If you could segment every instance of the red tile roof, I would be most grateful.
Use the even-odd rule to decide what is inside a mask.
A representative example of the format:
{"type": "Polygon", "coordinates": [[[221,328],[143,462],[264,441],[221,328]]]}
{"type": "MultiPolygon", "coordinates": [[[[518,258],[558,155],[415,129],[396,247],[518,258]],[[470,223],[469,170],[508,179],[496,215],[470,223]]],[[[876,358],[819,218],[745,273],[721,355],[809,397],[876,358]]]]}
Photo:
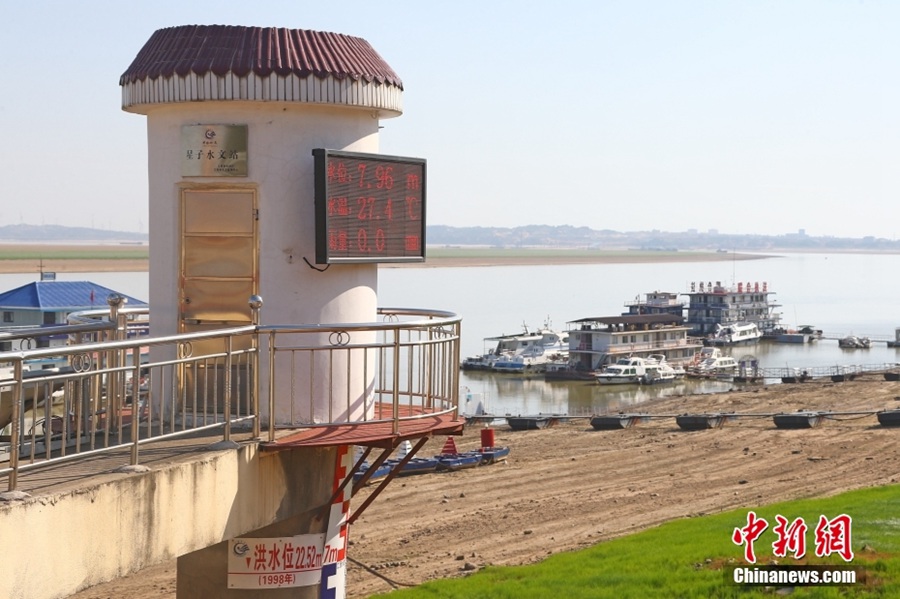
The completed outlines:
{"type": "Polygon", "coordinates": [[[120,78],[120,85],[162,77],[185,76],[191,73],[202,76],[211,71],[220,77],[230,73],[242,77],[252,72],[260,76],[293,74],[305,78],[311,74],[319,78],[333,77],[389,84],[402,90],[402,81],[378,53],[362,38],[333,33],[294,29],[215,25],[187,25],[156,30],[120,78]]]}

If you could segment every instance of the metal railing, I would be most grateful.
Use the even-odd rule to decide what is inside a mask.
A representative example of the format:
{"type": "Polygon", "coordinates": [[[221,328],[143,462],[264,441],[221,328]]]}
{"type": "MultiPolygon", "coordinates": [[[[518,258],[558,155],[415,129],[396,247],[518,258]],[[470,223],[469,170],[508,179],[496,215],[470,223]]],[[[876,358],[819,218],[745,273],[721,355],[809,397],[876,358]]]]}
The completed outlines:
{"type": "Polygon", "coordinates": [[[0,477],[7,476],[9,491],[15,491],[21,471],[130,447],[130,466],[138,466],[142,445],[220,428],[222,441],[230,441],[232,426],[248,430],[258,439],[265,424],[269,442],[275,439],[276,429],[391,421],[395,434],[403,420],[458,413],[460,318],[449,312],[390,308],[378,310],[383,322],[346,324],[245,326],[161,337],[139,336],[128,339],[129,321],[135,321],[136,310],[118,312],[114,306],[106,321],[85,319],[58,331],[70,334],[70,346],[0,353],[0,363],[11,369],[11,378],[0,381],[0,452],[7,451],[7,459],[0,453],[0,477]],[[60,367],[30,371],[28,366],[49,357],[66,364],[60,367]]]}

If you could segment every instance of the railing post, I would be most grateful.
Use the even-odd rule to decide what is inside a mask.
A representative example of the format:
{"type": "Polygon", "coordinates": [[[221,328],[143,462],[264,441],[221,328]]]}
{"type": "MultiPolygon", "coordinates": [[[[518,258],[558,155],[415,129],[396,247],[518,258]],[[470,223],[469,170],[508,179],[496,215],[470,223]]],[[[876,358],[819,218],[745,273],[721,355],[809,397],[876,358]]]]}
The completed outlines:
{"type": "MultiPolygon", "coordinates": [[[[120,372],[116,371],[111,373],[107,382],[107,428],[115,426],[119,443],[122,443],[122,416],[121,411],[123,404],[121,393],[124,385],[120,384],[124,378],[120,372]]],[[[112,335],[115,341],[122,341],[126,335],[124,315],[120,315],[119,310],[127,302],[126,298],[118,294],[112,293],[107,298],[107,302],[110,308],[110,322],[116,324],[112,335]]],[[[112,350],[108,356],[108,366],[114,370],[122,366],[123,362],[121,350],[112,350]]]]}
{"type": "Polygon", "coordinates": [[[393,414],[392,431],[394,435],[399,434],[399,424],[400,420],[399,407],[399,388],[400,366],[400,354],[401,344],[400,327],[398,326],[393,329],[394,338],[393,365],[393,379],[392,384],[393,388],[392,393],[393,414]]]}
{"type": "Polygon", "coordinates": [[[275,358],[276,354],[275,341],[275,331],[271,330],[268,336],[269,359],[268,368],[268,406],[269,412],[268,435],[268,441],[272,443],[275,439],[275,419],[274,415],[275,409],[275,358]]]}
{"type": "Polygon", "coordinates": [[[13,402],[12,407],[11,437],[10,456],[9,463],[11,470],[8,480],[8,492],[16,491],[18,470],[21,427],[20,419],[21,415],[20,409],[24,401],[24,387],[22,383],[23,371],[23,360],[17,360],[14,365],[14,380],[11,397],[13,402]]]}
{"type": "Polygon", "coordinates": [[[453,350],[453,365],[456,365],[451,371],[451,378],[452,382],[450,391],[454,407],[454,420],[459,419],[459,393],[460,371],[459,365],[461,362],[461,321],[454,324],[456,332],[453,350]]]}
{"type": "Polygon", "coordinates": [[[231,411],[232,389],[232,366],[233,336],[229,335],[226,340],[225,372],[224,383],[225,387],[224,402],[224,441],[230,441],[231,433],[231,411]]]}
{"type": "Polygon", "coordinates": [[[132,396],[131,403],[132,407],[131,430],[132,437],[131,458],[131,466],[137,466],[139,459],[140,420],[143,407],[141,401],[141,389],[140,372],[141,368],[140,357],[140,348],[136,347],[132,349],[132,376],[131,380],[132,390],[132,396]]]}
{"type": "Polygon", "coordinates": [[[259,385],[259,374],[258,370],[260,361],[259,358],[259,313],[263,303],[262,297],[258,295],[252,295],[249,299],[249,305],[251,309],[251,323],[257,328],[253,331],[251,342],[252,352],[250,360],[251,376],[252,404],[251,408],[254,416],[253,423],[253,438],[259,438],[261,430],[260,418],[259,385]]]}

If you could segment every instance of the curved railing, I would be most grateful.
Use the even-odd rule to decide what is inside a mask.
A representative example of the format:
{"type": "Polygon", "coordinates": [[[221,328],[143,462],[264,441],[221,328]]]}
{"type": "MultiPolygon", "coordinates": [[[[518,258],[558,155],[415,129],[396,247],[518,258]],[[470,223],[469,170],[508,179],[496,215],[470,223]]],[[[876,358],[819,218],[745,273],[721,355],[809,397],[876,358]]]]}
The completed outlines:
{"type": "MultiPolygon", "coordinates": [[[[291,405],[292,412],[279,420],[283,426],[331,426],[351,423],[392,421],[394,433],[402,421],[458,411],[460,318],[451,312],[398,308],[382,308],[377,312],[384,322],[334,325],[265,326],[259,328],[261,342],[265,337],[269,368],[269,405],[274,406],[276,396],[280,405],[291,405]],[[291,368],[274,369],[280,359],[290,361],[291,368]],[[296,376],[305,373],[301,384],[309,387],[301,390],[296,376]],[[353,376],[340,371],[346,368],[354,368],[353,376]],[[332,383],[343,379],[346,384],[340,388],[332,383]],[[331,384],[323,385],[322,370],[331,384]],[[319,396],[323,391],[329,394],[327,398],[319,396]],[[285,381],[286,373],[293,378],[285,381]]],[[[274,435],[275,419],[270,419],[270,440],[274,435]]]]}
{"type": "Polygon", "coordinates": [[[0,477],[7,476],[9,491],[16,490],[18,473],[53,463],[130,447],[130,465],[138,465],[142,445],[219,428],[224,441],[230,439],[232,425],[250,429],[256,438],[266,424],[268,440],[275,440],[276,429],[391,421],[395,431],[404,420],[458,412],[458,378],[460,318],[450,312],[385,307],[378,311],[381,322],[307,325],[255,325],[160,337],[134,334],[133,321],[147,327],[140,309],[121,310],[117,313],[82,313],[58,330],[70,334],[70,345],[0,353],[0,364],[5,364],[13,376],[0,382],[0,477]],[[59,361],[61,367],[29,371],[27,367],[49,357],[59,361]],[[9,465],[3,466],[5,449],[9,465]]]}

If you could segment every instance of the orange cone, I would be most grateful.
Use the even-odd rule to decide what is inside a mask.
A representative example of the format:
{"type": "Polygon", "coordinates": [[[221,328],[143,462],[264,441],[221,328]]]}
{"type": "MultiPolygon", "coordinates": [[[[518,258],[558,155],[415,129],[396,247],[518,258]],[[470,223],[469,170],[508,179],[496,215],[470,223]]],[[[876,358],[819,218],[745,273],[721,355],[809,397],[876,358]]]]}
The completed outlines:
{"type": "Polygon", "coordinates": [[[441,451],[442,454],[447,455],[455,455],[459,453],[456,447],[453,437],[448,437],[441,451]]]}

